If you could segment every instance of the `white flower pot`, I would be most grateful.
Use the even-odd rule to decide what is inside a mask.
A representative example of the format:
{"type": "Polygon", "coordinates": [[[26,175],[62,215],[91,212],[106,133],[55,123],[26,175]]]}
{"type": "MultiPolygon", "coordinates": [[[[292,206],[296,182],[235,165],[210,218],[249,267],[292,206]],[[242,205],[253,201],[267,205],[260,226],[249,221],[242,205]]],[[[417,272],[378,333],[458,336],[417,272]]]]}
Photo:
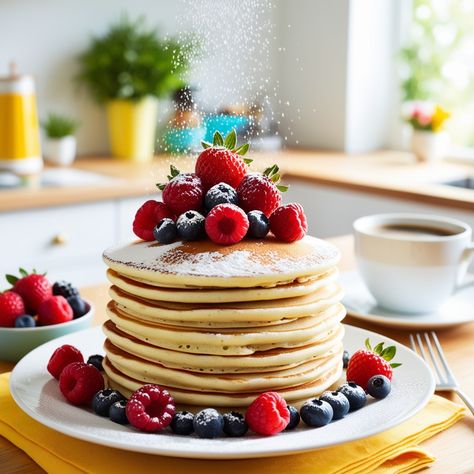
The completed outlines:
{"type": "Polygon", "coordinates": [[[446,155],[449,144],[449,135],[445,132],[437,132],[437,133],[429,131],[413,130],[411,142],[412,150],[420,162],[433,162],[441,160],[446,155]]]}
{"type": "Polygon", "coordinates": [[[43,147],[43,153],[45,158],[49,163],[60,166],[67,166],[71,165],[75,158],[76,154],[76,139],[74,136],[70,135],[58,139],[46,138],[43,147]]]}

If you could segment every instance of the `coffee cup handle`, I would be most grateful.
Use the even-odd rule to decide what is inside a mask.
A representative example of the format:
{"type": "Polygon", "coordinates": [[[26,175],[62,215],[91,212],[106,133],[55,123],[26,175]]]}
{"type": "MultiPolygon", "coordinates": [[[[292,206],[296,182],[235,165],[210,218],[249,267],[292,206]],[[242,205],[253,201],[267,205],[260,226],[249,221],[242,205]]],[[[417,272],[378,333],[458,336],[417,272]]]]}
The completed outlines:
{"type": "Polygon", "coordinates": [[[474,280],[467,282],[463,282],[468,267],[471,260],[474,256],[474,242],[471,242],[466,248],[463,253],[461,259],[461,263],[460,268],[458,274],[456,285],[456,291],[470,285],[474,284],[474,280]]]}

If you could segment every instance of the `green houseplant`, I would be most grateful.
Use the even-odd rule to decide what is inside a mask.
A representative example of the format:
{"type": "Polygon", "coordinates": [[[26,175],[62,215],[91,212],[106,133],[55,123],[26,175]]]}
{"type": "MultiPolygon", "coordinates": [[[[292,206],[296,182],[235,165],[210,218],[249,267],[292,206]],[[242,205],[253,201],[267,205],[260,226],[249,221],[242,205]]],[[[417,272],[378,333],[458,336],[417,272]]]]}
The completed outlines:
{"type": "Polygon", "coordinates": [[[97,101],[106,104],[112,153],[115,157],[142,160],[150,159],[153,155],[157,116],[157,99],[164,96],[183,84],[181,77],[187,71],[189,62],[186,49],[173,39],[164,40],[159,37],[156,29],[146,27],[142,18],[133,21],[125,16],[116,23],[112,24],[105,35],[92,38],[88,48],[79,57],[80,70],[78,76],[79,81],[85,84],[97,101]]]}
{"type": "Polygon", "coordinates": [[[74,134],[79,125],[78,121],[72,118],[54,113],[50,113],[41,125],[45,133],[45,137],[43,145],[43,151],[46,159],[51,163],[62,166],[68,166],[73,162],[76,154],[76,139],[74,134]]]}

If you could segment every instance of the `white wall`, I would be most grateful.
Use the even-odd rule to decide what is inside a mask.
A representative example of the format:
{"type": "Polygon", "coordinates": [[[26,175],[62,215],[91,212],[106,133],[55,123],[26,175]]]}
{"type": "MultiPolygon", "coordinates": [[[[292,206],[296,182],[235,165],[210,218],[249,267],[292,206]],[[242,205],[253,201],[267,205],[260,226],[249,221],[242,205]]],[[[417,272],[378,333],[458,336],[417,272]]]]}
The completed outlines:
{"type": "MultiPolygon", "coordinates": [[[[265,34],[271,39],[275,33],[266,27],[273,22],[274,9],[265,7],[267,0],[225,0],[217,10],[215,0],[87,0],[75,1],[53,0],[0,0],[0,76],[6,75],[9,61],[15,60],[20,71],[33,74],[36,80],[38,102],[40,117],[44,117],[50,110],[75,116],[83,123],[78,132],[78,152],[83,154],[106,153],[108,149],[105,114],[103,108],[92,101],[87,91],[78,88],[73,79],[77,71],[76,57],[86,47],[91,36],[104,33],[111,22],[117,21],[122,13],[128,13],[132,19],[145,14],[149,26],[158,25],[162,33],[172,35],[200,28],[210,46],[196,66],[191,81],[202,86],[201,99],[206,106],[213,107],[224,96],[228,103],[240,101],[243,95],[251,96],[257,93],[263,78],[270,77],[269,88],[272,84],[270,66],[273,62],[271,42],[265,43],[265,34]],[[256,19],[264,26],[254,33],[260,36],[257,40],[243,28],[243,23],[248,24],[256,19]],[[247,57],[241,46],[246,41],[253,41],[254,47],[251,58],[247,57]]],[[[162,101],[162,114],[166,112],[167,103],[162,101]]]]}

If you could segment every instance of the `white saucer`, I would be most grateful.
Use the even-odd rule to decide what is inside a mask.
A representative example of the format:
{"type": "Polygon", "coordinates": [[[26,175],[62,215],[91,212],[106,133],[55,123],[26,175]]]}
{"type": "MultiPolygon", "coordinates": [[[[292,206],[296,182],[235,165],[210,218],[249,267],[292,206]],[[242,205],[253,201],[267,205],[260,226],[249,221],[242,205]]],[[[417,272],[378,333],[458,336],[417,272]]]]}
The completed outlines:
{"type": "Polygon", "coordinates": [[[466,285],[455,294],[435,312],[415,315],[409,314],[397,313],[379,306],[366,287],[361,277],[357,271],[349,271],[340,274],[339,281],[345,293],[343,301],[349,315],[362,320],[386,326],[410,329],[428,329],[443,328],[474,322],[474,292],[473,275],[469,275],[470,283],[466,285]]]}
{"type": "Polygon", "coordinates": [[[64,434],[94,443],[121,449],[154,454],[189,458],[222,459],[252,458],[282,455],[327,447],[368,437],[389,429],[405,421],[424,407],[434,392],[434,380],[430,370],[422,359],[406,347],[395,341],[367,330],[345,325],[344,347],[351,353],[364,346],[364,340],[369,337],[373,343],[383,341],[388,345],[397,345],[396,361],[403,364],[394,371],[391,392],[387,398],[377,401],[371,398],[365,407],[321,428],[306,428],[302,423],[293,431],[283,432],[275,436],[265,437],[249,434],[241,438],[200,439],[194,436],[180,436],[172,434],[169,429],[155,435],[139,432],[128,426],[118,425],[105,418],[94,415],[90,409],[75,407],[67,403],[61,395],[56,381],[47,373],[46,366],[53,351],[62,344],[72,344],[81,350],[85,356],[102,352],[104,337],[100,327],[70,334],[44,344],[26,355],[15,367],[10,378],[11,395],[22,410],[41,423],[64,434]]]}

